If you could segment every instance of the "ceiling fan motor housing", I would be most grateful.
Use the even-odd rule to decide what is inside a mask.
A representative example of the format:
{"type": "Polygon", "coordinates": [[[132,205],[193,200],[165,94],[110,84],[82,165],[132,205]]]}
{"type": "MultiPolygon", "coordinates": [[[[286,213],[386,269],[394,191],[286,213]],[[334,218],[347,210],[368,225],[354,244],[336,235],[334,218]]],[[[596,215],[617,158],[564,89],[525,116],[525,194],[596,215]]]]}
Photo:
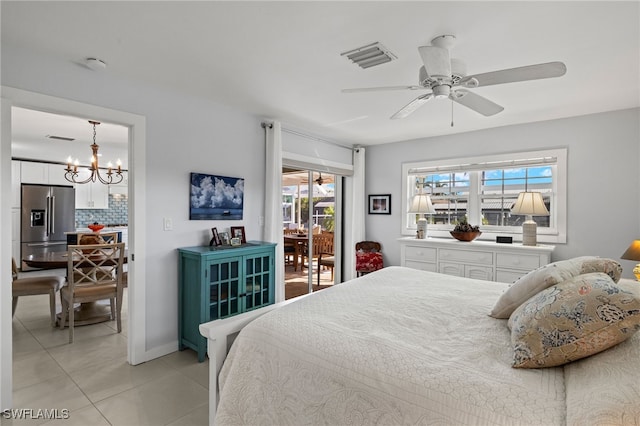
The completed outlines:
{"type": "Polygon", "coordinates": [[[451,92],[451,88],[452,87],[447,84],[441,84],[437,85],[435,85],[432,89],[434,97],[438,99],[448,98],[451,92]]]}

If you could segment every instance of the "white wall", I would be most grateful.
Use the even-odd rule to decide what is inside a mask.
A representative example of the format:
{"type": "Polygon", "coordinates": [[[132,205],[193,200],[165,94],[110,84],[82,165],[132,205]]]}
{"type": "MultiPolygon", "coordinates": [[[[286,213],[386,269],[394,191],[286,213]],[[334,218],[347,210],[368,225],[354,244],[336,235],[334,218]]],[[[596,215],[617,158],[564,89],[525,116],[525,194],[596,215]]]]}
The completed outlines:
{"type": "MultiPolygon", "coordinates": [[[[177,247],[208,244],[211,226],[223,230],[231,225],[245,225],[248,239],[259,239],[262,234],[259,224],[259,216],[263,215],[264,145],[264,134],[258,117],[200,98],[121,79],[107,70],[101,73],[93,72],[64,58],[48,57],[3,45],[1,77],[2,85],[142,115],[146,117],[147,128],[146,219],[146,279],[147,287],[146,296],[147,350],[174,345],[177,341],[177,247]],[[245,178],[245,208],[243,221],[188,221],[189,189],[189,173],[193,171],[245,178]],[[166,216],[173,219],[174,231],[163,231],[163,220],[166,216]]],[[[3,229],[2,239],[10,239],[3,229]]]]}
{"type": "Polygon", "coordinates": [[[630,278],[634,262],[618,259],[634,238],[640,238],[640,179],[638,163],[640,152],[640,109],[634,109],[572,118],[498,128],[474,132],[367,147],[366,190],[368,194],[392,194],[392,215],[367,215],[367,238],[382,242],[386,264],[400,265],[400,251],[397,239],[401,232],[401,162],[425,160],[561,147],[568,147],[568,217],[567,244],[557,244],[551,260],[559,260],[582,255],[595,255],[620,260],[624,268],[624,276],[630,278]]]}

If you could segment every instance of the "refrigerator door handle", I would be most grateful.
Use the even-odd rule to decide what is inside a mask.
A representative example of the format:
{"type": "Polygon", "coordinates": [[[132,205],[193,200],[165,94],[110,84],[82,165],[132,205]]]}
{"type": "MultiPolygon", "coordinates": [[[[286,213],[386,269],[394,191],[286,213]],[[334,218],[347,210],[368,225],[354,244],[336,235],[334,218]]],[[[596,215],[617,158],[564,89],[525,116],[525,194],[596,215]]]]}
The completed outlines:
{"type": "Polygon", "coordinates": [[[53,234],[55,233],[55,196],[51,196],[50,199],[50,213],[51,211],[50,218],[50,233],[53,234]]]}
{"type": "Polygon", "coordinates": [[[50,229],[51,217],[52,213],[51,206],[51,197],[47,195],[46,200],[46,207],[45,228],[45,234],[48,238],[50,234],[51,233],[50,229]]]}

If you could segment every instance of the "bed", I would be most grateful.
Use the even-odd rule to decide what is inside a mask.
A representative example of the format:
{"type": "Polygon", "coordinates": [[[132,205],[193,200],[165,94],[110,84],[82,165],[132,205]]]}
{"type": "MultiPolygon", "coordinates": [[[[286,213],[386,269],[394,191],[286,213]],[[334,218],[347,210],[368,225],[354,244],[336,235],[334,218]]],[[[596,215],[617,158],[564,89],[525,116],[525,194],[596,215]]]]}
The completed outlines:
{"type": "Polygon", "coordinates": [[[241,318],[230,318],[201,325],[201,333],[209,338],[210,371],[210,423],[219,425],[236,424],[362,424],[439,424],[443,425],[482,424],[496,425],[535,424],[539,425],[640,424],[640,332],[605,352],[558,367],[525,369],[512,367],[514,352],[506,319],[494,319],[488,315],[508,284],[470,279],[398,267],[388,268],[307,296],[246,314],[241,318]],[[224,361],[227,335],[241,329],[224,361]],[[218,372],[219,404],[216,385],[218,372]]]}

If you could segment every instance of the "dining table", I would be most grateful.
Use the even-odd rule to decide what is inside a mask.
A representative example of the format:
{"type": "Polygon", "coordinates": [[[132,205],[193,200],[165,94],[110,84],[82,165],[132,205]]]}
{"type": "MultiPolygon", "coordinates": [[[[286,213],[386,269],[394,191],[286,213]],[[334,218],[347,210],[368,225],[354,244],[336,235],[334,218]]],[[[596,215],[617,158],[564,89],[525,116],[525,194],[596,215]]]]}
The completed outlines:
{"type": "MultiPolygon", "coordinates": [[[[111,320],[111,311],[109,305],[103,305],[94,301],[81,303],[74,311],[74,325],[78,326],[95,324],[111,320]]],[[[56,252],[48,252],[40,254],[30,255],[22,259],[24,263],[33,268],[46,269],[59,269],[68,267],[68,251],[58,251],[56,252]]],[[[56,314],[56,325],[59,325],[61,318],[61,313],[56,314]]],[[[127,263],[127,253],[125,250],[124,263],[127,263]]]]}

